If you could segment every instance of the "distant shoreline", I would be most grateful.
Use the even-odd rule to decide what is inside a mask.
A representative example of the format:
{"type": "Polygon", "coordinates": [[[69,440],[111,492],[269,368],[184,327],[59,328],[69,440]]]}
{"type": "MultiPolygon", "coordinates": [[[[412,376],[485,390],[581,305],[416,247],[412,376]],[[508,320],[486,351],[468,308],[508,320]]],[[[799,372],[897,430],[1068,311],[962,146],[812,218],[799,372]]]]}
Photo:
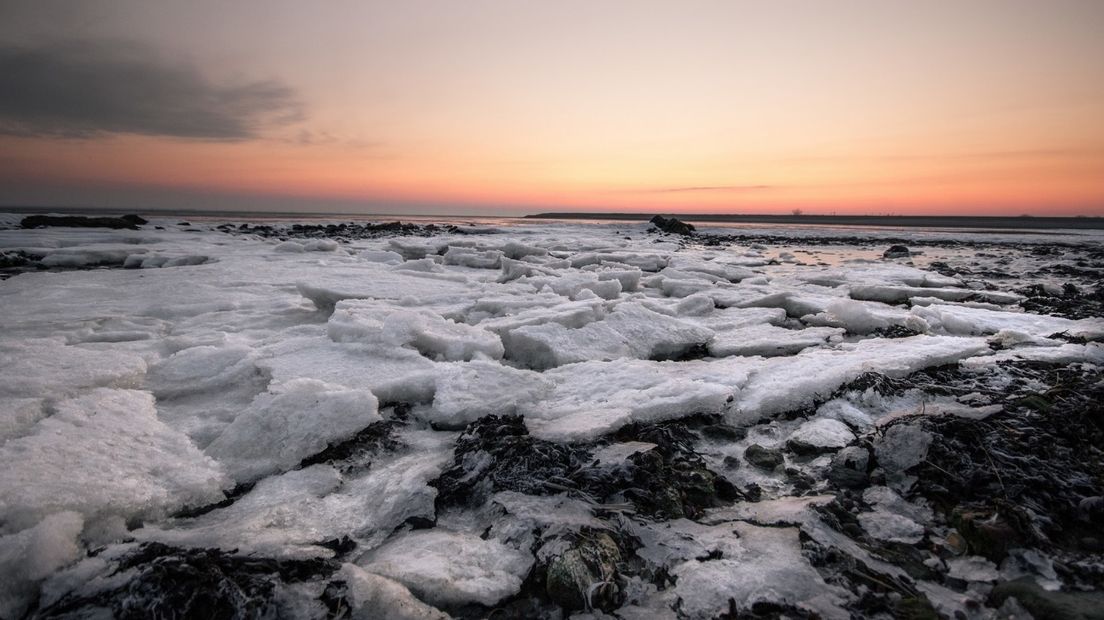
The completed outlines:
{"type": "MultiPolygon", "coordinates": [[[[687,222],[718,223],[790,224],[857,226],[952,228],[1046,229],[1104,229],[1104,217],[970,216],[885,216],[863,215],[782,215],[732,214],[672,214],[679,219],[687,222]]],[[[609,213],[549,212],[523,216],[527,219],[581,219],[649,221],[656,213],[609,213]]]]}
{"type": "MultiPolygon", "coordinates": [[[[1104,230],[1104,216],[1055,217],[1041,216],[919,216],[837,215],[693,214],[680,214],[665,212],[664,216],[672,216],[684,221],[702,223],[736,223],[782,225],[857,226],[994,229],[1073,229],[1104,230]]],[[[313,212],[182,209],[77,207],[0,205],[0,213],[42,214],[47,213],[96,215],[133,213],[161,217],[243,219],[325,219],[362,218],[395,220],[440,218],[460,220],[471,218],[549,220],[605,220],[646,222],[659,213],[591,212],[548,212],[524,215],[426,214],[332,212],[313,212]]]]}

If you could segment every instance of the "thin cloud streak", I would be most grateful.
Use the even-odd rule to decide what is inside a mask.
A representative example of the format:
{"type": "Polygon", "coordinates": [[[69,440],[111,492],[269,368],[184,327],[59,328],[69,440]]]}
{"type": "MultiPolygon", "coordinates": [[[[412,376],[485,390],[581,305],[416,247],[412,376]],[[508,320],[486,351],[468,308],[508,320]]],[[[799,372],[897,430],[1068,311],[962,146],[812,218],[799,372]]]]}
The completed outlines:
{"type": "Polygon", "coordinates": [[[695,186],[641,189],[618,190],[619,193],[656,194],[681,193],[710,192],[733,192],[737,193],[750,192],[756,192],[776,189],[776,186],[766,185],[719,185],[717,186],[695,186]]]}

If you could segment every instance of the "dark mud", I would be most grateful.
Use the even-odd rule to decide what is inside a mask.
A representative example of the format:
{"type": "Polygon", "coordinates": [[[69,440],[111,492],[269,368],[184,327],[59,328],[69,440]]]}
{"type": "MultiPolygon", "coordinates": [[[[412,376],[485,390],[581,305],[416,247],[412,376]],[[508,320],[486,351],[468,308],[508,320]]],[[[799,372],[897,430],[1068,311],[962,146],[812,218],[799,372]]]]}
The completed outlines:
{"type": "MultiPolygon", "coordinates": [[[[1053,561],[1054,569],[1069,589],[1063,592],[1039,594],[1030,604],[1039,610],[1065,605],[1067,594],[1076,599],[1082,589],[1098,591],[1104,587],[1104,400],[1104,375],[1098,367],[1078,364],[1062,365],[1022,361],[1001,363],[971,372],[951,366],[930,369],[896,380],[870,372],[839,391],[836,396],[872,391],[882,395],[899,395],[911,390],[942,396],[980,395],[1004,410],[980,419],[950,415],[916,415],[895,421],[930,432],[931,443],[923,459],[907,472],[917,478],[905,499],[925,499],[934,510],[936,524],[951,531],[946,540],[928,531],[918,545],[877,542],[865,534],[854,515],[866,507],[862,497],[864,477],[827,477],[837,499],[821,510],[825,521],[878,556],[905,570],[912,577],[960,587],[924,558],[932,554],[947,559],[963,554],[980,555],[999,565],[1013,549],[1034,549],[1053,561]]],[[[831,553],[824,560],[848,590],[865,581],[844,558],[833,563],[831,553]]],[[[893,584],[882,593],[896,592],[892,600],[906,600],[911,593],[905,584],[893,584]]],[[[873,460],[864,469],[872,484],[885,474],[873,460]]],[[[866,597],[870,607],[862,613],[872,613],[891,600],[866,597]]],[[[999,607],[1006,597],[995,596],[989,602],[999,607]]],[[[1085,617],[1076,613],[1035,617],[1085,617]]],[[[871,436],[876,441],[884,429],[871,436]]]]}
{"type": "Polygon", "coordinates": [[[118,560],[109,574],[127,576],[117,585],[87,596],[70,594],[33,614],[37,618],[68,618],[91,617],[98,609],[118,619],[174,618],[273,618],[282,616],[279,597],[286,585],[329,577],[340,566],[334,561],[317,559],[305,560],[283,560],[247,557],[212,549],[183,549],[156,543],[147,543],[118,560]]]}
{"type": "Polygon", "coordinates": [[[590,458],[594,447],[559,444],[531,438],[520,416],[488,416],[468,426],[456,443],[453,465],[432,483],[439,491],[438,506],[480,505],[494,492],[507,490],[536,495],[545,495],[565,492],[598,505],[624,506],[630,513],[659,519],[692,518],[700,515],[704,509],[724,505],[755,492],[738,490],[722,476],[709,469],[692,445],[701,437],[685,423],[633,424],[621,429],[609,438],[616,442],[647,442],[656,446],[630,455],[621,463],[606,463],[590,458]]]}
{"type": "Polygon", "coordinates": [[[1073,319],[1079,319],[1104,316],[1104,284],[1098,283],[1094,286],[1087,284],[1082,288],[1070,283],[1064,285],[1060,293],[1051,293],[1040,285],[1033,285],[1017,290],[1026,298],[1019,304],[1028,312],[1039,314],[1048,314],[1073,319]]]}

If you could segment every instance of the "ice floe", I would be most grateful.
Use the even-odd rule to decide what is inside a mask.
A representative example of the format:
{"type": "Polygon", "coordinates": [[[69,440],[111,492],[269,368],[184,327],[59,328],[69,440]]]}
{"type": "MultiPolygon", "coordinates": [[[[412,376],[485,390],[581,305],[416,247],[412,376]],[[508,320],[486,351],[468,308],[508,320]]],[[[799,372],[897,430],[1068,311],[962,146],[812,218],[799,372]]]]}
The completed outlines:
{"type": "MultiPolygon", "coordinates": [[[[1098,235],[1055,238],[1024,232],[997,235],[987,254],[973,254],[968,233],[870,231],[869,238],[908,234],[909,256],[883,260],[884,245],[859,247],[845,231],[716,230],[717,237],[657,237],[644,222],[580,223],[497,221],[482,227],[334,224],[187,224],[156,217],[160,230],[16,229],[17,220],[0,218],[0,250],[11,259],[0,288],[0,617],[92,610],[120,613],[137,600],[129,589],[163,582],[200,601],[208,586],[157,572],[198,560],[238,568],[283,615],[426,619],[506,615],[689,619],[760,613],[841,618],[903,610],[985,617],[988,591],[1022,578],[1071,597],[1080,567],[1024,545],[993,558],[938,501],[921,497],[935,459],[948,457],[939,428],[1001,422],[1013,405],[1000,392],[1024,388],[1040,411],[1064,402],[1028,371],[1036,366],[1097,377],[1104,362],[1104,320],[1095,315],[1089,275],[1064,288],[1054,273],[1093,274],[1098,235]]],[[[1087,498],[1078,518],[1093,519],[1087,498]]]]}

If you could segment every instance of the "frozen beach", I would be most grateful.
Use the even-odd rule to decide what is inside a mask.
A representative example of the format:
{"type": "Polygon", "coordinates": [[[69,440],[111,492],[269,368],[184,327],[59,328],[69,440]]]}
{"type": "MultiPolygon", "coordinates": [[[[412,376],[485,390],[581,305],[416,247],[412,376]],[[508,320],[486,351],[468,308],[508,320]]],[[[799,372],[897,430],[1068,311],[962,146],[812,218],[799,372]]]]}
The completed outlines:
{"type": "Polygon", "coordinates": [[[1104,607],[1104,383],[1104,232],[1100,230],[992,231],[699,225],[695,235],[663,234],[644,222],[454,220],[392,226],[346,219],[234,221],[156,216],[133,228],[20,227],[21,214],[0,215],[0,618],[146,616],[173,611],[209,615],[382,618],[1020,617],[1056,606],[1097,618],[1104,607]]]}

